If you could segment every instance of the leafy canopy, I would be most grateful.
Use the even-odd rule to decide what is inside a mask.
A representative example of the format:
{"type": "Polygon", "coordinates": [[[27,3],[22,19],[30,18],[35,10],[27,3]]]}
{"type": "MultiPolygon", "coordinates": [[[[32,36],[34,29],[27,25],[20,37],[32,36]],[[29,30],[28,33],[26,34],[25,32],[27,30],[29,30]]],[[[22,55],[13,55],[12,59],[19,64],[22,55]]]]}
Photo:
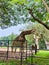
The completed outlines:
{"type": "MultiPolygon", "coordinates": [[[[2,0],[0,1],[1,3],[1,9],[0,7],[1,12],[0,10],[1,14],[0,21],[1,21],[0,26],[7,25],[9,26],[13,25],[17,25],[18,23],[29,22],[29,21],[33,22],[37,22],[41,24],[47,28],[48,30],[49,28],[49,12],[47,12],[47,10],[45,6],[44,5],[42,0],[10,0],[12,1],[8,0],[4,0],[6,1],[2,0]],[[4,4],[3,5],[3,3],[4,3],[4,4]],[[6,3],[6,4],[5,5],[5,3],[6,3]],[[3,24],[4,25],[2,25],[2,24],[3,24]]],[[[46,4],[49,5],[48,0],[46,0],[46,4]]]]}

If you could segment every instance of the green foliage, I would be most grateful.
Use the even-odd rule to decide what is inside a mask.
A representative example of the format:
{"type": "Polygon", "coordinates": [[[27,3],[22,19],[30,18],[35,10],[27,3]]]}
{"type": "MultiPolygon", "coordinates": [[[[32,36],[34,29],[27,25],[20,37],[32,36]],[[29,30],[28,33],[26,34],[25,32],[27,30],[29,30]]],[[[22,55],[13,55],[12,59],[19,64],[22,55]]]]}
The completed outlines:
{"type": "Polygon", "coordinates": [[[41,0],[33,0],[36,2],[41,2],[41,0]]]}
{"type": "Polygon", "coordinates": [[[16,35],[12,33],[12,34],[8,36],[9,41],[10,40],[14,40],[16,36],[17,38],[17,35],[16,35]]]}
{"type": "MultiPolygon", "coordinates": [[[[49,21],[48,23],[49,17],[49,12],[48,14],[45,8],[42,3],[42,0],[28,0],[30,1],[26,0],[10,0],[12,1],[8,0],[1,0],[0,3],[1,1],[0,8],[1,6],[0,11],[1,12],[0,16],[1,14],[0,19],[1,23],[0,24],[1,27],[7,25],[7,26],[16,25],[19,23],[19,24],[22,23],[31,21],[32,22],[36,22],[32,17],[31,19],[31,15],[29,18],[29,13],[28,8],[31,8],[33,10],[33,14],[38,18],[42,20],[48,27],[49,25],[49,21]],[[3,3],[4,3],[4,4],[3,5],[3,3]],[[11,22],[12,21],[14,22],[11,22]]],[[[48,1],[49,0],[45,1],[48,2],[48,1]]]]}
{"type": "Polygon", "coordinates": [[[44,39],[43,38],[39,40],[39,49],[47,49],[46,44],[44,39]]]}
{"type": "Polygon", "coordinates": [[[35,44],[35,42],[33,34],[29,34],[31,35],[27,35],[26,38],[27,41],[29,45],[35,44]]]}
{"type": "Polygon", "coordinates": [[[4,42],[3,46],[7,46],[8,45],[8,41],[9,39],[9,44],[11,47],[12,41],[13,40],[14,40],[17,35],[14,35],[12,32],[12,34],[8,36],[0,37],[0,42],[4,42]],[[4,41],[1,41],[2,40],[4,41]]]}
{"type": "Polygon", "coordinates": [[[12,0],[11,3],[16,4],[16,3],[21,4],[27,3],[26,4],[28,3],[27,0],[12,0]]]}
{"type": "Polygon", "coordinates": [[[0,7],[0,24],[1,28],[3,23],[3,26],[8,25],[9,25],[10,21],[10,17],[9,13],[11,8],[10,9],[11,6],[9,2],[9,0],[0,0],[0,4],[1,2],[0,7]]]}
{"type": "Polygon", "coordinates": [[[36,29],[36,35],[37,33],[39,37],[41,33],[42,33],[45,40],[49,41],[49,29],[48,31],[45,27],[38,23],[36,23],[31,27],[36,29]]]}
{"type": "MultiPolygon", "coordinates": [[[[45,40],[49,41],[49,30],[48,30],[42,25],[36,22],[30,26],[29,24],[27,27],[27,29],[36,29],[36,33],[35,31],[36,35],[36,36],[40,36],[40,34],[43,34],[44,41],[45,40]]],[[[31,41],[32,40],[33,42],[33,35],[35,34],[31,34],[31,35],[27,37],[26,35],[26,37],[27,39],[31,41]],[[28,38],[29,38],[30,39],[28,39],[28,38]]]]}

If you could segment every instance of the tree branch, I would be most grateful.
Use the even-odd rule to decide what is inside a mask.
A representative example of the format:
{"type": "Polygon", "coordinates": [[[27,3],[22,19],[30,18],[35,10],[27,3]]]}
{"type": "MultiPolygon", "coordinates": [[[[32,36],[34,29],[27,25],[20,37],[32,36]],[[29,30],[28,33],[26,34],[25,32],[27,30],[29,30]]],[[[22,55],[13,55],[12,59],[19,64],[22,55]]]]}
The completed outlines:
{"type": "Polygon", "coordinates": [[[48,26],[43,22],[39,19],[33,15],[32,9],[28,9],[29,11],[29,12],[33,18],[35,20],[39,23],[43,25],[44,27],[45,25],[45,29],[46,27],[49,31],[49,26],[48,26]]]}
{"type": "Polygon", "coordinates": [[[42,0],[43,3],[46,8],[47,12],[49,12],[49,8],[46,2],[44,1],[46,0],[42,0]]]}

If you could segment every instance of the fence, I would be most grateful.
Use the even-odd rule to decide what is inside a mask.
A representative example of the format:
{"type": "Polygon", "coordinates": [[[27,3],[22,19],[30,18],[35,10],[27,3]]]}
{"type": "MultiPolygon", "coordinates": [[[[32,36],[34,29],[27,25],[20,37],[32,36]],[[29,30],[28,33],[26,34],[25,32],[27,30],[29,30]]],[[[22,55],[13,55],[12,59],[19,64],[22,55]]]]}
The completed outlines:
{"type": "MultiPolygon", "coordinates": [[[[21,40],[17,40],[17,43],[19,41],[19,44],[21,42],[21,45],[20,46],[18,45],[18,46],[15,46],[17,49],[18,47],[21,48],[21,51],[17,51],[16,53],[14,51],[12,53],[11,48],[12,48],[12,44],[11,44],[13,42],[13,40],[0,40],[0,61],[2,59],[2,60],[16,59],[16,60],[20,60],[20,65],[22,65],[22,64],[28,64],[28,62],[27,62],[27,57],[30,57],[32,55],[32,53],[33,52],[32,49],[34,50],[34,48],[35,48],[35,53],[36,53],[36,47],[33,48],[33,45],[32,48],[27,45],[27,41],[26,41],[26,46],[22,46],[22,43],[24,43],[24,41],[21,41],[21,40]],[[24,52],[22,52],[23,51],[23,47],[24,47],[24,52]]],[[[15,41],[16,41],[16,40],[15,41]]],[[[35,45],[36,46],[36,45],[35,45]]],[[[14,46],[13,46],[14,47],[14,46]]],[[[18,64],[19,65],[19,64],[18,64]]]]}
{"type": "MultiPolygon", "coordinates": [[[[40,57],[40,56],[36,56],[35,54],[36,54],[37,51],[39,51],[40,49],[37,49],[37,47],[35,43],[35,47],[34,46],[30,47],[27,45],[27,42],[26,42],[26,46],[24,47],[24,52],[22,52],[23,51],[23,49],[22,49],[23,47],[22,47],[22,43],[19,48],[21,48],[22,51],[18,51],[17,49],[16,53],[14,51],[12,53],[11,48],[12,48],[12,44],[11,44],[13,42],[13,40],[0,40],[0,42],[3,44],[0,44],[0,60],[10,60],[11,59],[19,60],[19,63],[17,65],[42,65],[42,64],[38,64],[37,61],[39,61],[39,58],[40,60],[43,61],[42,59],[40,59],[40,58],[43,58],[43,59],[48,60],[49,58],[48,57],[40,57]],[[4,43],[7,43],[4,45],[4,43]],[[37,61],[34,60],[37,59],[37,61]]],[[[23,43],[23,41],[20,41],[21,42],[23,43]]],[[[18,46],[15,47],[18,48],[18,46]]],[[[49,50],[47,49],[48,52],[49,50]]],[[[48,63],[47,65],[49,65],[48,63]]],[[[17,40],[17,41],[19,41],[17,40]]],[[[46,49],[45,49],[46,50],[46,49]]],[[[40,62],[39,62],[40,63],[40,62]]],[[[44,63],[44,62],[43,62],[44,63]]],[[[46,65],[46,64],[45,65],[46,65]]]]}

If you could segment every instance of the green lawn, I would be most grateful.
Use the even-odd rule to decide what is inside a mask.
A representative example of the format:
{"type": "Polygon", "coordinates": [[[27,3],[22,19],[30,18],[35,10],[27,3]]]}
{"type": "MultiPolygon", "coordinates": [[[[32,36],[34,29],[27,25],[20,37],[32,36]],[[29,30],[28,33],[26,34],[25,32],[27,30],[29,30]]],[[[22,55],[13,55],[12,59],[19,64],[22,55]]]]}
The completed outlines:
{"type": "Polygon", "coordinates": [[[18,60],[8,60],[4,61],[0,60],[0,65],[20,65],[20,61],[18,60]]]}
{"type": "Polygon", "coordinates": [[[31,58],[28,58],[28,61],[33,63],[37,65],[49,65],[49,51],[38,51],[37,54],[33,56],[36,56],[36,58],[33,58],[31,59],[31,58]],[[39,57],[41,57],[39,58],[39,57]],[[38,58],[37,58],[38,57],[38,58]]]}

